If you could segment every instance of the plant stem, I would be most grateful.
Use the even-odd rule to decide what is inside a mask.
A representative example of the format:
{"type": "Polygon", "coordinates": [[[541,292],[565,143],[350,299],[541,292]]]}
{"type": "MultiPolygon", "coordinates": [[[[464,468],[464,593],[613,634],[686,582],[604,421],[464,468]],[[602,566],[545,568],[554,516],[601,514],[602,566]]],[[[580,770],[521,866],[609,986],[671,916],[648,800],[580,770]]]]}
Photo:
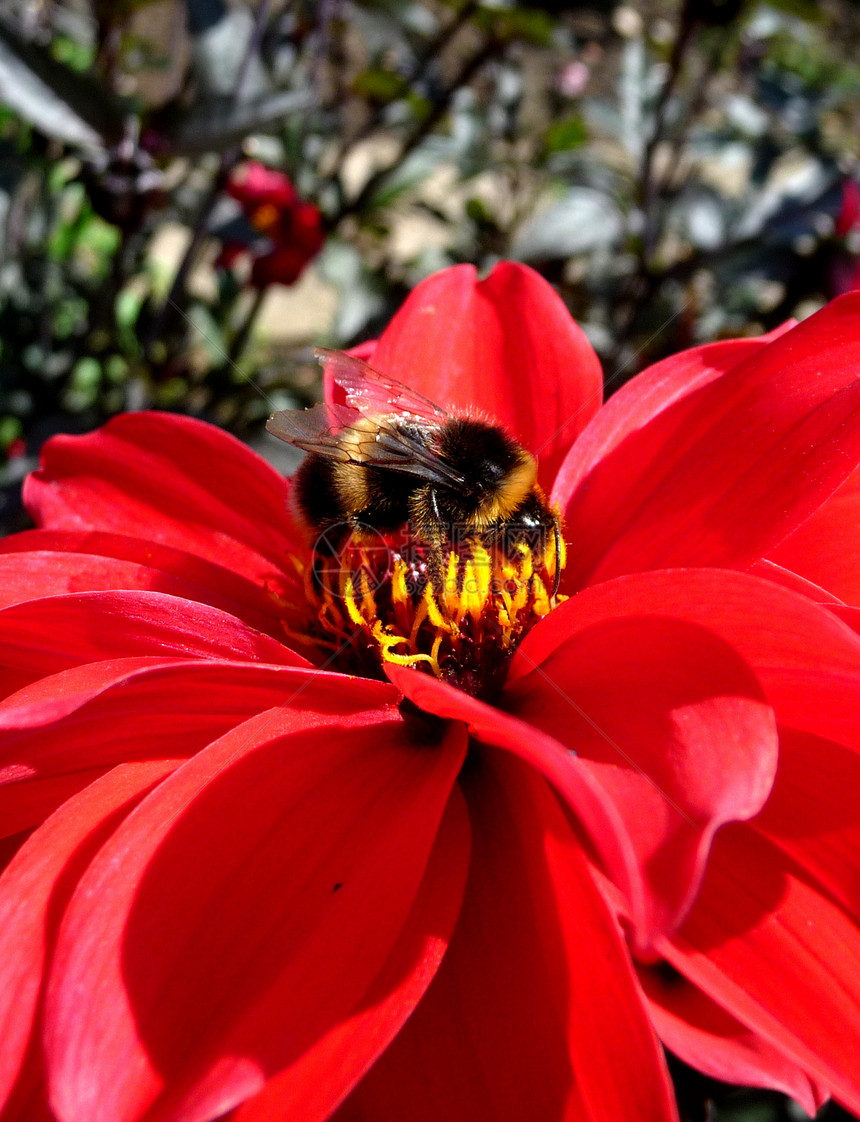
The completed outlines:
{"type": "Polygon", "coordinates": [[[664,134],[668,104],[677,85],[686,51],[692,37],[696,22],[692,12],[692,0],[684,0],[680,16],[680,26],[671,51],[668,74],[659,92],[654,111],[654,123],[643,153],[637,189],[637,201],[642,211],[644,220],[641,255],[643,263],[647,266],[659,235],[659,222],[656,210],[656,204],[659,194],[659,185],[656,179],[654,163],[656,152],[664,134]]]}
{"type": "Polygon", "coordinates": [[[227,354],[227,363],[235,368],[239,368],[239,362],[244,352],[268,291],[268,287],[264,286],[257,289],[245,318],[233,336],[227,354]]]}

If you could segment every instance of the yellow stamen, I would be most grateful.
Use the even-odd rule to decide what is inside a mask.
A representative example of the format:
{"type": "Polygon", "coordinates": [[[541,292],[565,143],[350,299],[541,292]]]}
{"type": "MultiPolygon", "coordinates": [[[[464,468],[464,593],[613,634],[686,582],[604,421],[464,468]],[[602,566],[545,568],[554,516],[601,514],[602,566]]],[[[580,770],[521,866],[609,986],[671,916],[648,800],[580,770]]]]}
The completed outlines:
{"type": "Polygon", "coordinates": [[[442,600],[446,613],[450,618],[454,618],[457,612],[459,597],[458,589],[459,561],[457,554],[452,551],[449,555],[442,591],[442,600]]]}
{"type": "Polygon", "coordinates": [[[362,625],[367,622],[361,613],[356,602],[353,582],[351,578],[348,574],[344,574],[344,579],[340,582],[342,585],[342,598],[350,619],[357,625],[362,625]]]}
{"type": "Polygon", "coordinates": [[[428,662],[435,675],[440,676],[441,672],[435,654],[429,655],[422,653],[403,655],[397,654],[391,649],[400,643],[407,642],[406,637],[388,634],[379,620],[372,627],[372,634],[382,648],[384,659],[397,665],[410,666],[420,662],[428,662]]]}
{"type": "Polygon", "coordinates": [[[285,633],[294,639],[342,654],[347,670],[359,665],[365,673],[381,672],[384,663],[425,669],[444,680],[461,684],[480,696],[493,695],[503,677],[506,662],[526,632],[559,601],[548,594],[554,584],[556,564],[564,559],[564,543],[553,538],[539,554],[523,543],[504,551],[474,538],[447,552],[441,577],[434,581],[419,574],[431,567],[432,556],[419,545],[415,554],[386,554],[384,571],[379,558],[354,541],[337,556],[316,555],[310,564],[295,566],[317,615],[303,634],[293,614],[286,612],[285,633]]]}

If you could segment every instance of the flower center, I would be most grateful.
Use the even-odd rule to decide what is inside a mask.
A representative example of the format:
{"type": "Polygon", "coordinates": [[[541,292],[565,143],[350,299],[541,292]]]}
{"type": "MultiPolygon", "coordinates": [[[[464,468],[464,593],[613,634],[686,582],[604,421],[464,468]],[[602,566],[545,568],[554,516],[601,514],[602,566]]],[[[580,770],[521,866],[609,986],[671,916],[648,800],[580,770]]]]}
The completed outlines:
{"type": "Polygon", "coordinates": [[[373,532],[349,533],[343,542],[338,535],[321,535],[306,563],[293,558],[302,577],[311,615],[300,620],[289,619],[283,624],[290,638],[325,650],[328,667],[372,677],[383,677],[385,663],[416,667],[483,699],[495,697],[503,684],[512,655],[521,639],[561,598],[553,595],[557,574],[565,565],[565,549],[560,535],[549,534],[540,549],[521,542],[503,551],[472,535],[435,549],[405,530],[394,536],[373,532]]]}

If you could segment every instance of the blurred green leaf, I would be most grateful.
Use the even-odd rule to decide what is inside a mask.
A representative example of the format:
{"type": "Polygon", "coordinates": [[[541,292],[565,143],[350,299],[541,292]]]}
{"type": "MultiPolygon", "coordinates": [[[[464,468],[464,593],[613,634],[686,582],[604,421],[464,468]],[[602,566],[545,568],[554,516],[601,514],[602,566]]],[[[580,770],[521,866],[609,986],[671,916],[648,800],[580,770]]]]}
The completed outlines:
{"type": "Polygon", "coordinates": [[[68,35],[60,34],[51,42],[51,55],[60,63],[79,73],[83,73],[91,68],[95,60],[95,52],[94,45],[68,35]]]}
{"type": "Polygon", "coordinates": [[[538,46],[547,46],[551,41],[555,25],[550,15],[545,11],[515,7],[503,8],[487,5],[480,9],[475,18],[475,23],[486,32],[501,40],[514,39],[524,40],[538,46]]]}
{"type": "Polygon", "coordinates": [[[210,308],[200,302],[195,302],[190,309],[188,317],[197,341],[202,344],[211,362],[215,365],[222,364],[227,350],[223,325],[214,317],[210,308]]]}
{"type": "Polygon", "coordinates": [[[474,196],[468,199],[465,206],[466,215],[473,223],[482,228],[496,225],[490,214],[484,201],[480,197],[474,196]]]}
{"type": "Polygon", "coordinates": [[[13,441],[21,437],[23,431],[21,423],[18,418],[10,416],[4,416],[0,418],[0,447],[5,451],[13,441]]]}
{"type": "Polygon", "coordinates": [[[770,7],[791,16],[799,18],[808,22],[820,22],[824,16],[821,5],[814,0],[768,0],[770,7]]]}
{"type": "Polygon", "coordinates": [[[352,86],[354,92],[379,105],[386,105],[403,96],[406,90],[406,83],[400,75],[388,69],[377,67],[371,67],[361,72],[354,80],[352,86]]]}
{"type": "Polygon", "coordinates": [[[572,114],[552,122],[549,126],[544,137],[544,151],[549,155],[576,148],[584,143],[588,135],[584,121],[579,114],[572,114]]]}
{"type": "Polygon", "coordinates": [[[98,397],[102,379],[102,371],[100,363],[96,359],[86,355],[75,364],[70,381],[62,398],[64,406],[72,412],[81,412],[95,404],[98,397]]]}

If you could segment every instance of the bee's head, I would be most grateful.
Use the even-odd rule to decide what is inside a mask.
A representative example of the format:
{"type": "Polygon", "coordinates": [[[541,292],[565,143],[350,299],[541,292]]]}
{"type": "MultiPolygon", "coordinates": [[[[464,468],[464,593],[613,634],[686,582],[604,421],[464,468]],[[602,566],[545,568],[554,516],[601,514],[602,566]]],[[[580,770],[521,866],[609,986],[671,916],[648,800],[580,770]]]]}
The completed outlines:
{"type": "Polygon", "coordinates": [[[535,483],[536,473],[535,461],[517,442],[498,426],[475,418],[455,418],[446,425],[441,434],[440,453],[465,480],[461,494],[464,499],[493,510],[493,518],[503,518],[519,506],[535,483]]]}

